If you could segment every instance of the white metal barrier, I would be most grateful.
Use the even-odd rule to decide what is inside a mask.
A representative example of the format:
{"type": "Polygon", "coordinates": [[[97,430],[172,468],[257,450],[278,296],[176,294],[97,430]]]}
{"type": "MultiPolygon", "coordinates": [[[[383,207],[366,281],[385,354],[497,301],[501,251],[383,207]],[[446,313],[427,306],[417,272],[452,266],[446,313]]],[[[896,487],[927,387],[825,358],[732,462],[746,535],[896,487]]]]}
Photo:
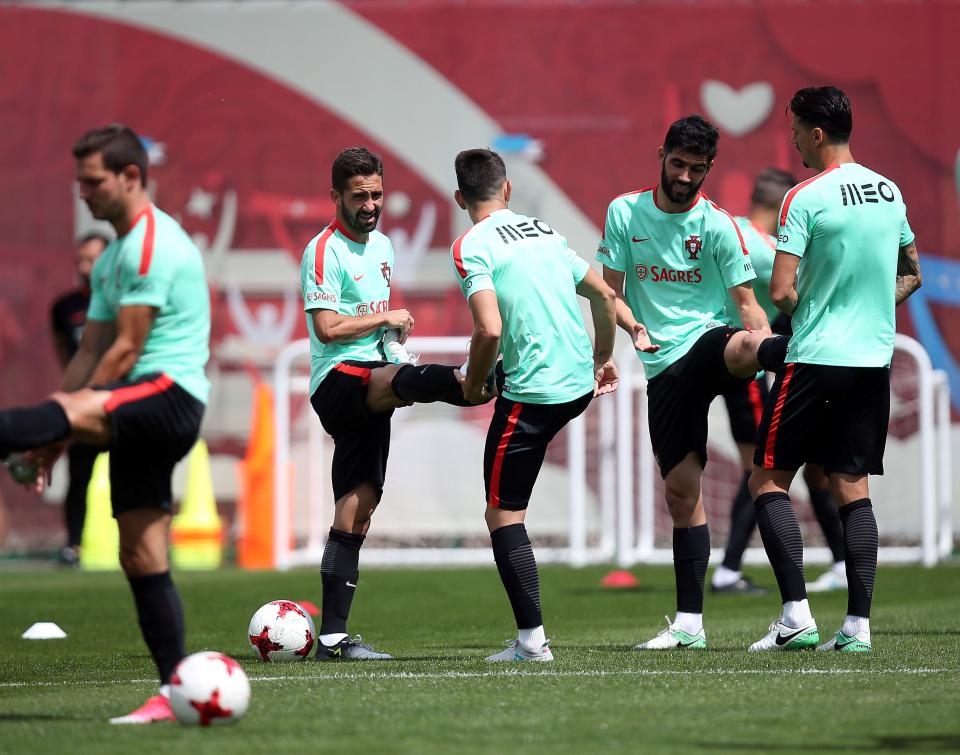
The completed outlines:
{"type": "MultiPolygon", "coordinates": [[[[308,484],[307,519],[305,531],[295,533],[293,525],[293,492],[290,473],[292,461],[290,402],[294,396],[307,396],[309,381],[302,361],[309,359],[309,341],[305,339],[290,344],[278,355],[274,370],[275,412],[275,493],[274,526],[276,566],[281,569],[320,562],[328,528],[332,519],[332,506],[322,504],[329,486],[329,470],[321,464],[325,444],[332,443],[323,431],[317,418],[311,414],[308,426],[308,484]]],[[[581,565],[612,560],[616,551],[615,522],[614,404],[607,398],[590,407],[600,413],[599,441],[593,449],[587,449],[584,415],[576,419],[567,426],[567,494],[568,544],[564,547],[537,547],[537,559],[541,562],[558,562],[581,565]],[[588,544],[587,511],[587,462],[592,453],[598,465],[600,530],[594,544],[588,544]]],[[[370,565],[445,565],[486,564],[492,562],[490,547],[437,548],[425,547],[372,547],[364,549],[363,562],[370,565]]],[[[421,363],[430,355],[463,355],[468,336],[440,338],[410,338],[406,346],[412,353],[421,353],[421,363]]],[[[480,466],[482,457],[465,461],[480,466]]],[[[476,515],[482,518],[482,507],[476,515]]],[[[402,411],[418,411],[413,407],[402,411]]]]}
{"type": "MultiPolygon", "coordinates": [[[[536,549],[540,562],[559,562],[577,565],[615,560],[624,567],[638,562],[667,563],[673,559],[670,547],[656,545],[655,508],[666,504],[656,499],[656,466],[647,429],[647,388],[638,359],[628,358],[620,361],[620,387],[613,397],[595,401],[590,410],[598,413],[596,444],[588,448],[584,415],[567,426],[567,499],[568,545],[536,549]],[[598,466],[596,493],[600,527],[592,545],[588,541],[588,510],[587,463],[592,459],[598,466]]],[[[275,548],[277,568],[320,562],[333,507],[323,503],[329,484],[329,469],[320,462],[328,439],[314,415],[309,417],[307,436],[307,522],[294,534],[291,477],[291,398],[307,395],[309,379],[303,361],[310,357],[307,339],[289,344],[277,358],[274,376],[276,403],[275,500],[285,505],[275,505],[275,548]]],[[[897,334],[896,351],[911,358],[917,367],[917,389],[920,538],[919,546],[881,546],[882,562],[920,562],[929,566],[950,555],[953,545],[949,389],[945,373],[934,370],[925,349],[914,339],[897,334]]],[[[491,559],[489,547],[432,548],[428,547],[374,547],[364,550],[364,563],[424,565],[487,564],[491,559]]],[[[424,354],[463,354],[466,337],[409,339],[409,349],[424,354]]],[[[830,554],[826,548],[809,548],[805,556],[810,563],[828,562],[830,554]]],[[[766,562],[763,549],[747,549],[745,562],[766,562]]],[[[466,462],[481,465],[480,457],[466,462]]]]}
{"type": "MultiPolygon", "coordinates": [[[[917,366],[918,383],[919,483],[921,538],[918,546],[881,546],[880,562],[919,562],[930,567],[950,555],[953,546],[952,505],[952,476],[950,440],[950,401],[947,377],[943,371],[934,370],[928,354],[919,342],[905,335],[896,334],[895,351],[909,356],[917,366]]],[[[625,567],[639,562],[666,563],[673,561],[670,547],[656,547],[654,520],[655,507],[666,504],[655,500],[655,465],[647,429],[647,403],[646,382],[638,359],[628,359],[619,363],[621,379],[617,399],[617,562],[625,567]],[[639,415],[634,424],[634,400],[638,401],[639,415]],[[636,476],[639,489],[635,499],[633,490],[636,476]],[[633,448],[635,435],[639,442],[638,453],[633,448]]],[[[804,558],[810,563],[829,562],[830,554],[827,548],[808,548],[804,558]]],[[[764,563],[767,559],[762,548],[748,548],[744,557],[745,562],[764,563]]],[[[714,549],[712,561],[723,555],[718,549],[714,549]]]]}

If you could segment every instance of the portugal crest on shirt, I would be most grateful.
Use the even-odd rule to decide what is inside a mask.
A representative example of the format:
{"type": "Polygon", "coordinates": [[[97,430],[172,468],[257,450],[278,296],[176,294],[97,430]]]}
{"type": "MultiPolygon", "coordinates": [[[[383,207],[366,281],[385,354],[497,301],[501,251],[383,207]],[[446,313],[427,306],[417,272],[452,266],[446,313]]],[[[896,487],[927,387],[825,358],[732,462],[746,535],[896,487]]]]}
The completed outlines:
{"type": "Polygon", "coordinates": [[[687,252],[690,260],[699,260],[699,256],[702,250],[702,241],[700,235],[691,235],[684,243],[686,252],[687,252]]]}
{"type": "Polygon", "coordinates": [[[389,287],[391,278],[391,268],[387,262],[383,262],[381,266],[381,271],[386,282],[389,287]]]}

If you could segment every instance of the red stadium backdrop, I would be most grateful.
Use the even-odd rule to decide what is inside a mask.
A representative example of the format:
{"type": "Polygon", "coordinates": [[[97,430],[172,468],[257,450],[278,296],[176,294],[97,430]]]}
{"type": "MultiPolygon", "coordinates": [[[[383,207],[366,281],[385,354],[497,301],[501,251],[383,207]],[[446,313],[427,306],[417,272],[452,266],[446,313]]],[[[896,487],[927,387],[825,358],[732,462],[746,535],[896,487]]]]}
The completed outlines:
{"type": "MultiPolygon", "coordinates": [[[[278,345],[306,333],[295,299],[301,247],[333,215],[328,196],[330,160],[341,147],[365,142],[385,156],[387,192],[401,198],[387,205],[382,224],[409,263],[399,280],[401,296],[416,304],[420,336],[467,332],[464,308],[442,256],[462,221],[451,206],[452,168],[447,167],[447,185],[413,156],[439,143],[470,147],[449,136],[469,127],[451,109],[466,102],[499,130],[513,165],[525,160],[597,230],[611,197],[657,180],[656,151],[668,122],[688,112],[703,112],[722,127],[721,153],[704,189],[733,213],[745,212],[752,174],[772,164],[808,177],[791,145],[784,109],[794,89],[811,84],[835,83],[851,95],[855,108],[854,155],[901,186],[928,275],[924,291],[900,315],[900,330],[918,336],[951,377],[955,399],[960,390],[960,219],[954,169],[960,145],[960,103],[952,94],[960,75],[956,43],[960,6],[953,2],[665,3],[643,2],[411,2],[354,2],[303,17],[297,3],[277,6],[255,36],[241,3],[186,10],[198,4],[111,4],[108,10],[90,11],[14,6],[0,9],[0,405],[38,400],[57,386],[58,372],[48,335],[48,307],[55,296],[73,285],[72,242],[84,225],[73,196],[70,145],[83,130],[112,121],[127,122],[152,141],[154,195],[159,206],[179,218],[209,256],[214,300],[215,361],[226,370],[254,354],[264,366],[278,345]],[[302,31],[303,24],[345,23],[387,44],[400,65],[416,65],[417,80],[395,81],[391,66],[371,65],[361,44],[352,55],[329,56],[302,31]],[[265,67],[255,52],[290,25],[302,27],[289,47],[291,67],[311,79],[309,87],[265,67]],[[363,123],[369,100],[386,98],[392,106],[391,122],[363,123]],[[310,96],[317,81],[338,85],[339,100],[310,96]],[[192,13],[200,14],[191,35],[170,31],[192,13]],[[392,127],[420,139],[390,137],[392,127]]],[[[581,254],[592,259],[591,238],[583,231],[577,239],[581,254]]],[[[537,208],[539,185],[526,184],[524,197],[537,208]]],[[[2,490],[19,505],[26,502],[5,480],[2,490]]],[[[436,157],[444,166],[452,166],[452,152],[436,157]]],[[[563,231],[567,219],[546,216],[563,231]]]]}

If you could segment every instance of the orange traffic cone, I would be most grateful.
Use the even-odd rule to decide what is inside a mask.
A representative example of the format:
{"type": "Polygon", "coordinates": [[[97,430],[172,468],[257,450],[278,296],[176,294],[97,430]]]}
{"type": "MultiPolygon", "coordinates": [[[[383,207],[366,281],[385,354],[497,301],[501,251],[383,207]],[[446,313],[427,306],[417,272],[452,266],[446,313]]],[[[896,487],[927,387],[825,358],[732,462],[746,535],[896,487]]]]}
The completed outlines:
{"type": "Polygon", "coordinates": [[[273,518],[274,494],[274,401],[271,386],[259,382],[254,388],[253,417],[246,455],[238,466],[240,481],[240,495],[238,503],[238,511],[242,527],[238,545],[238,565],[243,568],[258,569],[272,568],[274,564],[274,522],[273,518]]]}

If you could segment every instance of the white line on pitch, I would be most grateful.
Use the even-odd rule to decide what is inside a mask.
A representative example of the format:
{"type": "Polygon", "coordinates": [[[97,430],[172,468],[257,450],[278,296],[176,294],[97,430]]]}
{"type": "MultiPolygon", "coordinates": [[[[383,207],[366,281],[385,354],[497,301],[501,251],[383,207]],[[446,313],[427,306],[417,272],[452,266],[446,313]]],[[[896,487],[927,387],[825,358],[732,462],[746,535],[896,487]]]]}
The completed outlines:
{"type": "MultiPolygon", "coordinates": [[[[378,672],[364,673],[334,672],[326,674],[282,676],[249,676],[251,682],[289,682],[335,680],[400,679],[444,679],[529,677],[576,678],[633,676],[644,677],[722,675],[726,676],[753,675],[787,676],[792,675],[928,675],[950,673],[960,673],[960,669],[934,668],[893,668],[889,669],[709,669],[684,671],[670,670],[625,669],[621,670],[543,671],[506,670],[495,672],[450,671],[446,672],[378,672]]],[[[136,684],[155,683],[157,679],[132,679],[128,680],[79,680],[40,682],[0,682],[0,688],[46,687],[87,685],[136,684]]]]}

